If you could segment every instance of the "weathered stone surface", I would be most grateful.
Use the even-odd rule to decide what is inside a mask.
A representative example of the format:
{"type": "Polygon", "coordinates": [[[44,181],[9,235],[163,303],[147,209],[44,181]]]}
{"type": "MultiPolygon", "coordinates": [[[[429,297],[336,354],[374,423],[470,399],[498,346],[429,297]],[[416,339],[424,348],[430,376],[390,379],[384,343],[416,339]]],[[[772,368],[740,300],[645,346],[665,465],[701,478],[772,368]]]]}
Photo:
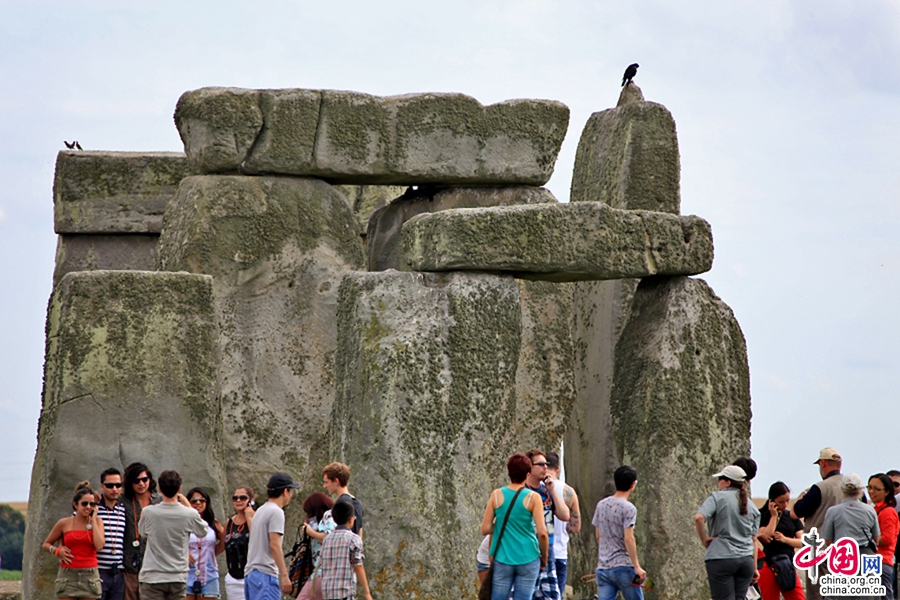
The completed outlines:
{"type": "Polygon", "coordinates": [[[194,169],[183,153],[161,152],[119,152],[61,151],[57,157],[54,185],[55,232],[65,234],[160,233],[163,215],[181,179],[193,173],[194,169]]]}
{"type": "Polygon", "coordinates": [[[434,183],[465,185],[515,184],[540,185],[548,181],[568,125],[569,109],[559,102],[544,100],[511,100],[485,107],[472,98],[461,94],[417,94],[389,97],[330,90],[246,90],[234,88],[204,88],[182,94],[174,117],[189,157],[203,173],[281,174],[319,177],[338,184],[412,185],[434,183]]]}
{"type": "MultiPolygon", "coordinates": [[[[177,103],[174,118],[188,157],[202,174],[234,171],[242,164],[263,127],[263,117],[260,105],[259,91],[236,88],[204,88],[182,94],[177,103]]],[[[277,140],[274,144],[270,140],[269,147],[279,147],[277,140]]]]}
{"type": "Polygon", "coordinates": [[[660,104],[642,101],[639,88],[633,85],[635,95],[623,93],[620,105],[615,108],[592,114],[585,126],[577,150],[570,197],[571,202],[590,201],[604,202],[615,208],[643,209],[678,214],[680,209],[680,161],[674,120],[670,112],[660,104]]]}
{"type": "Polygon", "coordinates": [[[443,275],[392,272],[347,274],[340,289],[337,367],[338,392],[332,424],[332,452],[335,459],[348,463],[353,471],[351,487],[366,507],[366,569],[374,589],[384,598],[475,598],[478,585],[471,554],[480,542],[479,527],[490,489],[506,481],[505,460],[511,453],[533,445],[532,427],[516,402],[516,372],[520,354],[521,326],[518,287],[511,277],[464,273],[443,275]]]}
{"type": "Polygon", "coordinates": [[[572,203],[454,210],[416,216],[403,226],[402,265],[404,269],[427,271],[469,270],[510,272],[519,277],[552,281],[571,281],[701,273],[711,268],[713,253],[711,230],[707,222],[697,217],[680,217],[663,213],[613,209],[602,203],[572,203]]]}
{"type": "Polygon", "coordinates": [[[168,211],[157,253],[161,270],[183,270],[215,276],[213,286],[223,354],[219,371],[222,384],[224,431],[229,483],[234,486],[243,483],[259,488],[275,470],[285,470],[306,483],[306,489],[320,489],[322,466],[327,463],[327,433],[335,391],[336,308],[338,287],[345,272],[364,268],[364,256],[355,217],[344,196],[320,180],[285,177],[197,176],[184,179],[168,211]]]}
{"type": "MultiPolygon", "coordinates": [[[[602,201],[618,209],[643,209],[678,214],[680,210],[680,164],[674,120],[662,105],[644,102],[640,87],[630,82],[622,89],[617,108],[592,114],[582,132],[574,165],[570,197],[571,202],[602,201]]],[[[614,431],[610,424],[609,402],[616,344],[629,315],[633,292],[639,281],[631,279],[574,283],[576,400],[565,442],[566,481],[579,491],[581,502],[591,510],[600,499],[614,492],[612,475],[619,462],[615,454],[614,431]]],[[[592,572],[596,564],[596,544],[591,536],[572,536],[569,546],[569,562],[571,572],[592,572]]],[[[584,586],[581,595],[588,595],[591,586],[584,586]]]]}
{"type": "Polygon", "coordinates": [[[635,531],[643,565],[656,581],[655,596],[663,600],[707,600],[709,595],[701,545],[697,543],[691,516],[716,485],[711,475],[738,456],[748,456],[751,420],[749,374],[744,337],[730,308],[721,301],[703,280],[680,277],[658,277],[642,280],[635,293],[631,316],[617,345],[611,404],[613,430],[623,433],[617,437],[617,451],[623,462],[637,468],[640,482],[631,500],[640,508],[635,531]]]}
{"type": "Polygon", "coordinates": [[[391,268],[400,270],[400,252],[401,232],[403,224],[416,215],[424,213],[431,213],[457,208],[470,208],[542,203],[556,203],[557,201],[547,189],[527,186],[450,188],[431,188],[426,186],[415,190],[410,189],[405,194],[373,213],[369,221],[366,244],[369,271],[379,271],[391,268]]]}
{"type": "Polygon", "coordinates": [[[354,211],[360,224],[360,234],[364,237],[366,236],[369,219],[375,211],[387,205],[394,199],[402,195],[407,188],[403,186],[357,185],[334,185],[335,189],[345,195],[354,211]]]}
{"type": "Polygon", "coordinates": [[[99,235],[78,235],[60,234],[58,238],[55,267],[53,278],[54,287],[68,272],[102,270],[154,270],[156,261],[156,246],[159,238],[159,234],[99,235]]]}
{"type": "MultiPolygon", "coordinates": [[[[529,429],[528,437],[545,449],[557,449],[566,426],[573,401],[573,394],[572,285],[546,282],[518,280],[522,329],[516,384],[517,404],[521,413],[529,416],[521,420],[522,426],[529,429]]],[[[550,192],[543,188],[520,186],[511,187],[447,188],[436,189],[427,187],[411,190],[371,216],[367,248],[370,270],[375,271],[400,268],[399,249],[402,225],[415,215],[464,207],[503,206],[557,202],[550,192]]]]}
{"type": "Polygon", "coordinates": [[[24,597],[34,600],[55,599],[54,582],[59,562],[39,547],[57,520],[70,514],[73,489],[78,480],[91,479],[95,484],[101,471],[113,465],[120,469],[136,459],[146,463],[156,474],[174,467],[191,486],[200,485],[211,493],[215,510],[222,511],[225,486],[219,393],[215,367],[218,356],[211,278],[199,275],[154,272],[94,271],[68,274],[55,289],[48,308],[44,387],[37,453],[33,469],[28,511],[24,561],[24,597]]]}

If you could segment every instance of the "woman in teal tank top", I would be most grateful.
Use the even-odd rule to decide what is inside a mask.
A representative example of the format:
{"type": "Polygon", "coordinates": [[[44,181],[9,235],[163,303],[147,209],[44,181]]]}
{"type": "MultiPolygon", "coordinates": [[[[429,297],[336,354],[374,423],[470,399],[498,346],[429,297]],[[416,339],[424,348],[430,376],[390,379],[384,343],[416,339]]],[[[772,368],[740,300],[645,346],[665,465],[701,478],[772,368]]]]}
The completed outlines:
{"type": "Polygon", "coordinates": [[[546,566],[548,558],[549,537],[544,520],[542,503],[538,494],[524,487],[524,482],[533,467],[531,462],[526,455],[516,453],[507,462],[510,485],[493,491],[487,504],[482,524],[482,535],[491,534],[490,554],[494,567],[491,592],[491,600],[508,600],[511,589],[515,586],[513,600],[531,600],[540,569],[546,566]],[[508,511],[509,515],[501,540],[499,537],[508,511]]]}

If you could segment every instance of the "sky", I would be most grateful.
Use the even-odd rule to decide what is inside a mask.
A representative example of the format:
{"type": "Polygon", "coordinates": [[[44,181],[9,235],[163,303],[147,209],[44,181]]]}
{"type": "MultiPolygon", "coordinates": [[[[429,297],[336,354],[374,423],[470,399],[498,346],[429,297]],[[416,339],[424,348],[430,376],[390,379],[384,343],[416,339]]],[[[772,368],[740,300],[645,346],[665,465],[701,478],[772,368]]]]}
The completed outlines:
{"type": "Polygon", "coordinates": [[[646,99],[664,104],[676,119],[681,155],[682,213],[699,215],[712,223],[716,255],[713,270],[702,276],[734,311],[747,339],[752,389],[752,454],[760,466],[753,493],[762,496],[770,483],[782,479],[797,493],[819,478],[814,462],[821,447],[834,445],[844,456],[845,469],[866,476],[900,466],[893,441],[900,414],[896,388],[900,327],[892,317],[900,292],[900,6],[894,1],[744,1],[458,0],[190,2],[27,1],[0,0],[0,379],[0,502],[27,500],[41,400],[45,315],[54,262],[52,186],[56,153],[73,137],[87,150],[182,151],[171,116],[181,92],[206,86],[331,88],[385,95],[419,92],[462,92],[486,104],[513,98],[557,99],[571,108],[570,125],[549,188],[559,200],[567,201],[575,150],[588,115],[615,105],[624,68],[633,61],[641,64],[636,80],[646,99]]]}

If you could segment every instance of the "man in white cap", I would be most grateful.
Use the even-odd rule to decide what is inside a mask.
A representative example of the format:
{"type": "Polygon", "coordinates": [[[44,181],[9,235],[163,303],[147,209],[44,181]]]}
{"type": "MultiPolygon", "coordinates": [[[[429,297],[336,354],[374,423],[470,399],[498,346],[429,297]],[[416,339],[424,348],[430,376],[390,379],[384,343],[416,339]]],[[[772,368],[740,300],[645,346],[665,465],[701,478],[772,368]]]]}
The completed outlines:
{"type": "MultiPolygon", "coordinates": [[[[833,447],[826,447],[820,451],[818,459],[813,463],[818,465],[822,481],[813,485],[801,495],[795,503],[791,512],[791,518],[804,518],[804,531],[809,532],[814,526],[821,533],[827,510],[841,502],[844,496],[842,490],[841,466],[842,462],[841,456],[833,447]]],[[[806,593],[807,600],[821,600],[821,596],[818,583],[813,584],[810,578],[810,572],[807,571],[806,593]]]]}

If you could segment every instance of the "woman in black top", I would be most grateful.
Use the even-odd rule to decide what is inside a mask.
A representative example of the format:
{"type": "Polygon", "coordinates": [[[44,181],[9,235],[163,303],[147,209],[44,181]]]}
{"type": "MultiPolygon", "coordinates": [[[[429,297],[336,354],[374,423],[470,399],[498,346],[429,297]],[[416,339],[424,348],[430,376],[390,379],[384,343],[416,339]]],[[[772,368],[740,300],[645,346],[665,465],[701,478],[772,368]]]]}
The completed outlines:
{"type": "Polygon", "coordinates": [[[225,577],[226,594],[229,600],[244,600],[244,569],[246,564],[249,541],[249,535],[252,519],[255,513],[253,503],[255,495],[253,489],[247,486],[237,487],[232,497],[235,514],[226,521],[224,544],[228,571],[225,577]]]}
{"type": "Polygon", "coordinates": [[[757,536],[763,547],[763,551],[759,555],[760,567],[759,587],[762,600],[778,600],[781,593],[785,600],[806,600],[796,569],[793,569],[795,582],[793,589],[786,591],[778,585],[773,567],[788,569],[787,563],[792,564],[795,549],[802,545],[803,525],[799,519],[792,519],[787,508],[790,498],[790,489],[782,482],[775,482],[769,489],[767,505],[761,511],[760,528],[757,536]]]}

